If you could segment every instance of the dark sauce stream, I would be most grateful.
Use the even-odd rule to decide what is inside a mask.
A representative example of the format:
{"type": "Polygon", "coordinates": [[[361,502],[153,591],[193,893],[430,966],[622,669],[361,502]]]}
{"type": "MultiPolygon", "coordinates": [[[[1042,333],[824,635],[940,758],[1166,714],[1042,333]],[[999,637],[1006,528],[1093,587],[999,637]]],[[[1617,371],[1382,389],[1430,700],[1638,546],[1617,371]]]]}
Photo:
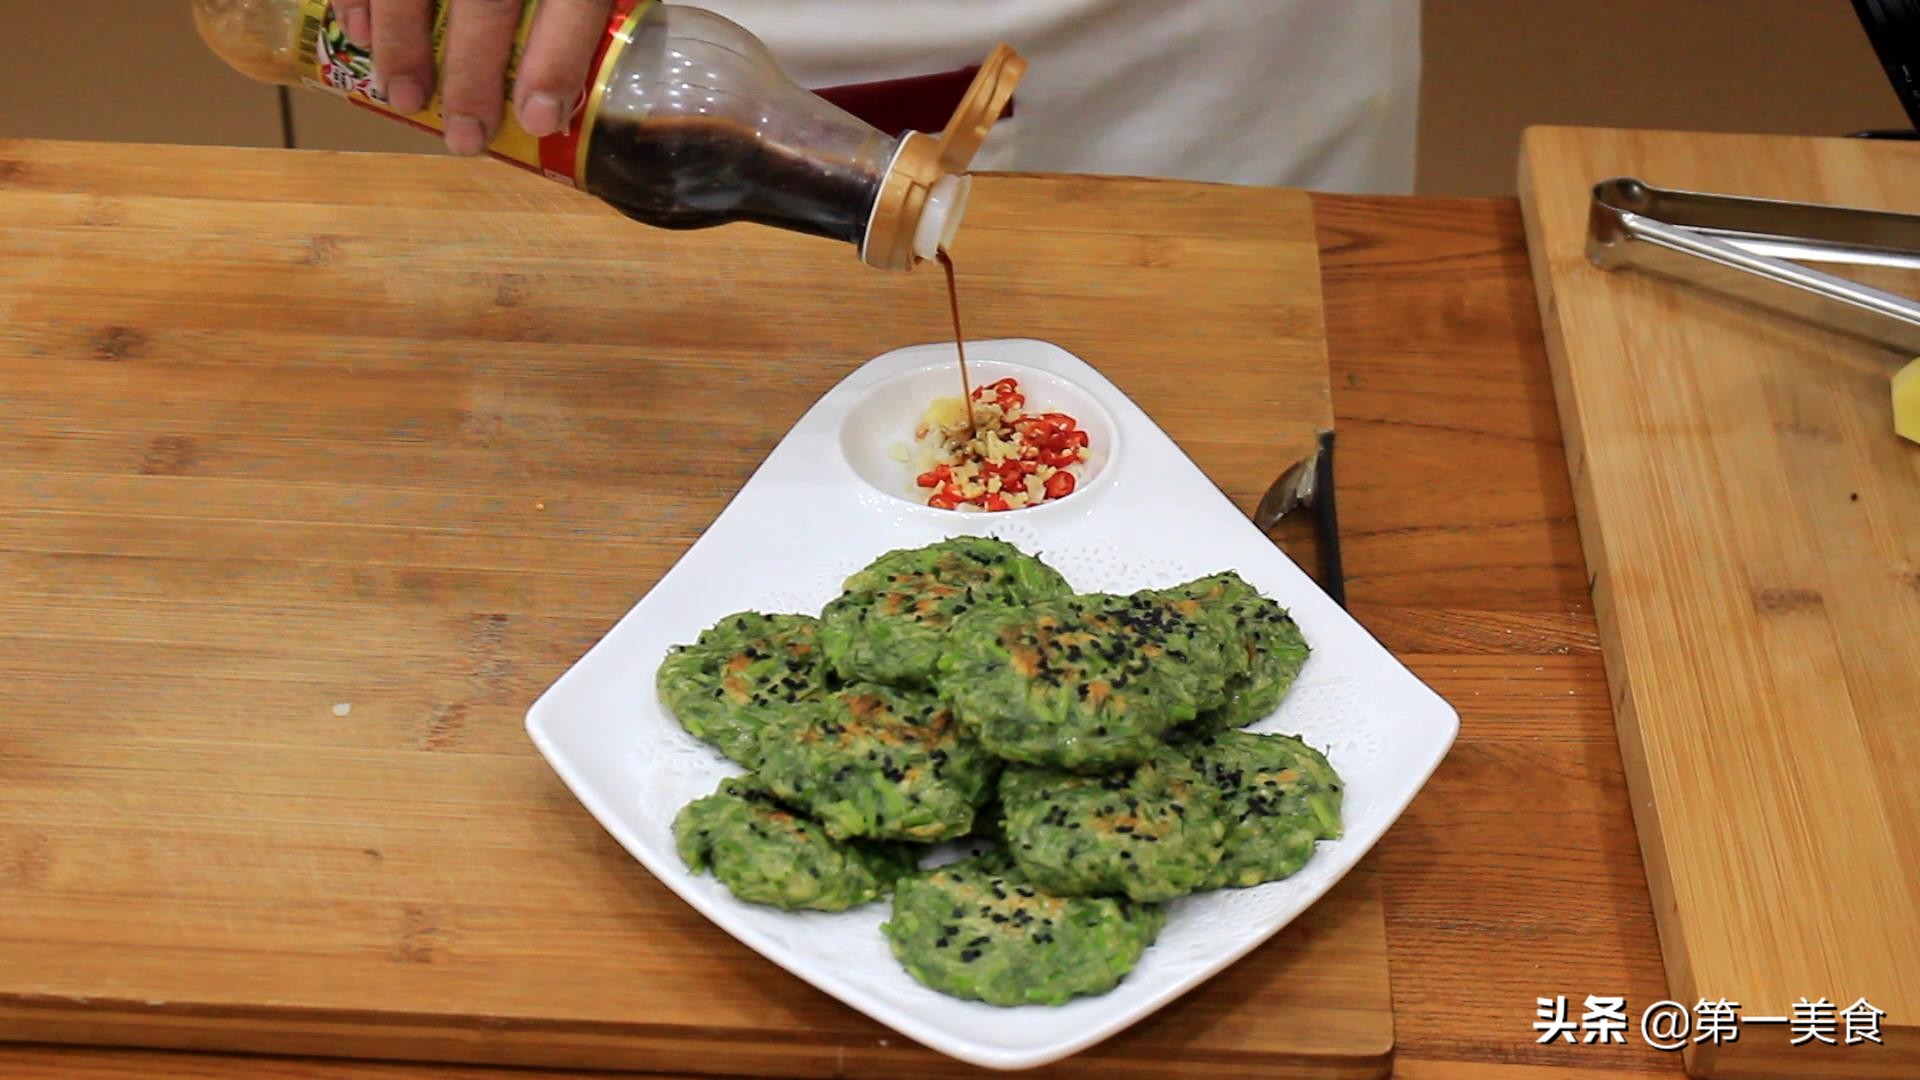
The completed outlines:
{"type": "Polygon", "coordinates": [[[959,308],[954,262],[945,249],[936,250],[936,259],[943,266],[948,294],[963,391],[962,400],[967,420],[968,439],[973,439],[976,434],[972,410],[971,389],[965,351],[961,316],[959,308]]]}

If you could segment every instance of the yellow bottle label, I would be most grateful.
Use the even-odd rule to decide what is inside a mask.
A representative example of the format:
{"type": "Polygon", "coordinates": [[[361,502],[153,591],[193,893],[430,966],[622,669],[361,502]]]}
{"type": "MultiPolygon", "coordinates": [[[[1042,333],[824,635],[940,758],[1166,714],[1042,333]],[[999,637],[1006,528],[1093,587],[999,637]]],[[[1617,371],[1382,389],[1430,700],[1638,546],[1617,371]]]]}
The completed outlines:
{"type": "MultiPolygon", "coordinates": [[[[535,138],[521,127],[509,105],[487,150],[492,156],[576,187],[583,181],[590,124],[589,105],[596,102],[615,56],[652,0],[615,0],[586,85],[578,96],[575,111],[562,133],[535,138]]],[[[438,87],[422,110],[408,116],[395,111],[374,82],[371,54],[350,42],[330,0],[303,0],[299,48],[304,84],[434,133],[443,133],[445,121],[438,87]]],[[[515,37],[505,85],[511,89],[539,3],[528,3],[515,37]]],[[[433,25],[433,40],[437,65],[443,67],[449,4],[437,3],[433,25]]]]}

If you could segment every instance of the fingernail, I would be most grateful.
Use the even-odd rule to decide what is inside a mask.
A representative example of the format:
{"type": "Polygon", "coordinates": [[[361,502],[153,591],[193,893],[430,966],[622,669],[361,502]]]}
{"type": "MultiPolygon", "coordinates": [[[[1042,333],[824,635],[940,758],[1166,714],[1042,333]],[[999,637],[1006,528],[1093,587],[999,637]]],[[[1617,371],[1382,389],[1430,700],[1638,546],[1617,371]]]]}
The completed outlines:
{"type": "Polygon", "coordinates": [[[518,110],[521,125],[529,134],[537,137],[549,135],[560,131],[567,110],[557,96],[546,93],[532,93],[524,100],[518,110]]]}
{"type": "Polygon", "coordinates": [[[402,75],[391,78],[386,88],[388,103],[398,112],[404,115],[411,115],[424,109],[426,102],[425,88],[419,80],[411,76],[402,75]]]}
{"type": "Polygon", "coordinates": [[[345,30],[350,42],[363,49],[371,48],[371,36],[370,13],[367,8],[356,8],[348,11],[345,17],[345,30]]]}
{"type": "Polygon", "coordinates": [[[444,128],[445,142],[450,151],[459,155],[475,155],[485,149],[488,140],[484,126],[479,120],[470,116],[460,115],[448,117],[444,128]]]}

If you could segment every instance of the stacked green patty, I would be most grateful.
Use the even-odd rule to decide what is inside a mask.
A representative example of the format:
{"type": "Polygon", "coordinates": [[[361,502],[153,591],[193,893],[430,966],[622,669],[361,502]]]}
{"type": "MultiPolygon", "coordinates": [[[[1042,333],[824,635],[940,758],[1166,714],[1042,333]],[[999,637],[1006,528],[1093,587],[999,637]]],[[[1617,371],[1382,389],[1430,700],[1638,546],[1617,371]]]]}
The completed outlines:
{"type": "Polygon", "coordinates": [[[845,911],[893,893],[893,913],[883,932],[910,975],[940,992],[999,1005],[1054,1004],[1111,990],[1131,971],[1166,921],[1162,902],[1208,889],[1260,885],[1298,872],[1320,841],[1341,836],[1341,781],[1323,755],[1296,738],[1239,730],[1274,713],[1311,651],[1287,612],[1231,571],[1158,591],[1077,594],[1043,561],[997,539],[963,537],[887,553],[849,579],[819,617],[736,613],[670,653],[656,675],[659,697],[686,730],[750,771],[682,809],[673,829],[681,857],[694,872],[709,870],[739,899],[789,910],[845,911]],[[962,862],[920,869],[935,843],[966,838],[980,853],[962,862]]]}

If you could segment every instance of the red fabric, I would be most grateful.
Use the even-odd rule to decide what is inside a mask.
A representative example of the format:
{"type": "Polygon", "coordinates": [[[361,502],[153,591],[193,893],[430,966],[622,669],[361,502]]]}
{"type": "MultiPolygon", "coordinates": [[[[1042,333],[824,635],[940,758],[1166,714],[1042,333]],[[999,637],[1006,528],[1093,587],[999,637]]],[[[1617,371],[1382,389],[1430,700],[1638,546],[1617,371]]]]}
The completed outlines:
{"type": "MultiPolygon", "coordinates": [[[[931,133],[943,130],[979,70],[976,65],[955,71],[874,82],[813,89],[815,93],[893,137],[909,130],[931,133]]],[[[1014,103],[1011,99],[1001,116],[1010,117],[1014,112],[1014,103]]]]}

